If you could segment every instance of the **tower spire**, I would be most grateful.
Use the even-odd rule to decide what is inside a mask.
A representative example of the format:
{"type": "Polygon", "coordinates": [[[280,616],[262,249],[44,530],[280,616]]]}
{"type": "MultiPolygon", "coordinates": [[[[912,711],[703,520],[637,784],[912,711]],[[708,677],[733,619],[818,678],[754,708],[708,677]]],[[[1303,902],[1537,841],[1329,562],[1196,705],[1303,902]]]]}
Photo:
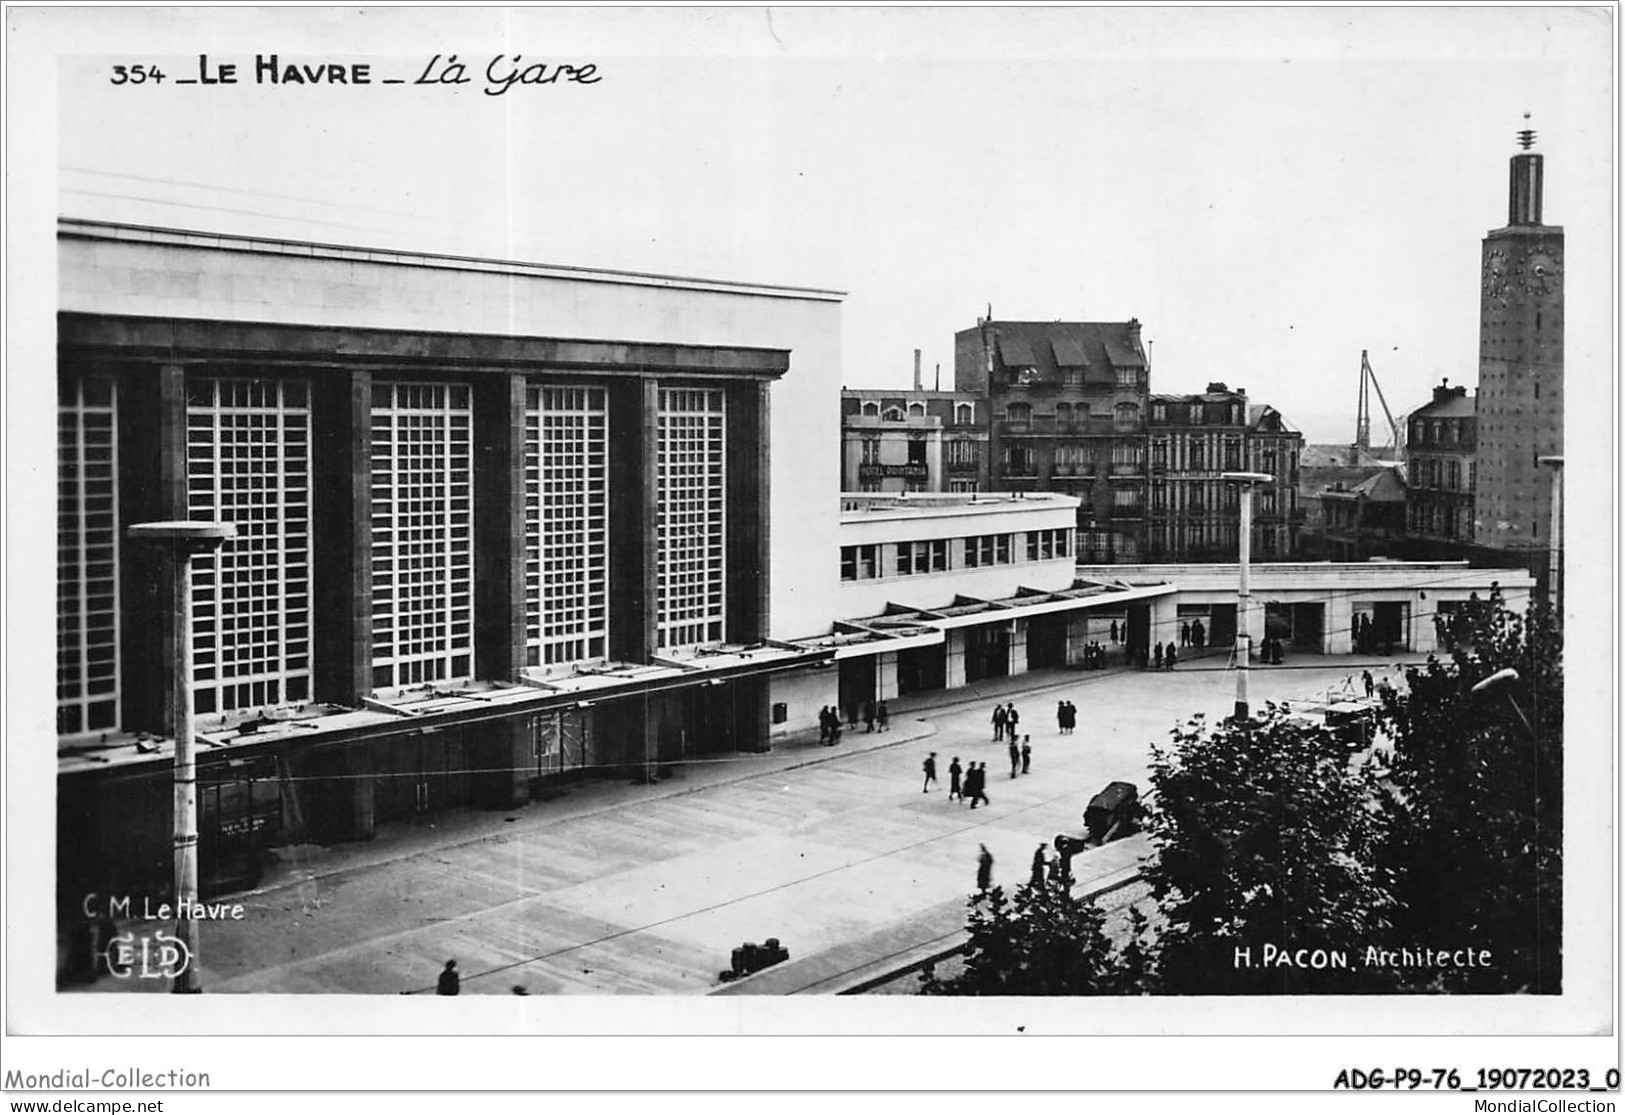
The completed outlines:
{"type": "MultiPolygon", "coordinates": [[[[1543,156],[1529,150],[1535,142],[1536,132],[1526,126],[1517,133],[1517,140],[1523,150],[1511,158],[1510,173],[1508,226],[1538,226],[1542,225],[1543,156]]],[[[1526,111],[1523,118],[1528,121],[1530,114],[1526,111]]]]}

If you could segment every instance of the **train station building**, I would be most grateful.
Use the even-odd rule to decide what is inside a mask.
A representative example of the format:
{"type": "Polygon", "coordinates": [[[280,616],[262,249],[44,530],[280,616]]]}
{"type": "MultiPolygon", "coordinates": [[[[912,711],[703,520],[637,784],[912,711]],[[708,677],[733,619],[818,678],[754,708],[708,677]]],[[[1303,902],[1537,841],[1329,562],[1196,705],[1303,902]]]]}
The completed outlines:
{"type": "Polygon", "coordinates": [[[192,561],[190,580],[204,890],[241,885],[264,848],[283,841],[368,840],[380,822],[460,806],[511,808],[549,780],[588,773],[645,776],[688,756],[768,747],[771,674],[830,654],[769,639],[826,632],[839,570],[814,556],[833,548],[838,480],[839,292],[504,262],[66,220],[59,222],[57,728],[59,764],[59,881],[65,890],[165,885],[170,871],[172,718],[165,706],[176,662],[178,604],[159,559],[126,536],[133,523],[192,519],[233,523],[236,539],[192,561]]]}
{"type": "MultiPolygon", "coordinates": [[[[1202,616],[1212,646],[1235,634],[1235,565],[1080,566],[1079,497],[1060,493],[842,492],[839,292],[411,253],[63,219],[59,224],[57,718],[59,896],[167,890],[171,875],[173,715],[165,706],[178,659],[180,607],[161,559],[126,534],[138,522],[231,522],[237,537],[190,566],[202,888],[209,894],[250,886],[271,847],[374,839],[382,825],[461,808],[513,809],[574,777],[660,778],[694,759],[760,750],[816,724],[819,710],[970,686],[984,679],[1079,664],[1089,648],[1177,642],[1181,624],[1202,616]]],[[[1248,626],[1315,653],[1348,653],[1349,631],[1369,620],[1395,651],[1433,647],[1433,615],[1498,586],[1515,609],[1528,594],[1525,574],[1446,563],[1259,564],[1248,626]]]]}

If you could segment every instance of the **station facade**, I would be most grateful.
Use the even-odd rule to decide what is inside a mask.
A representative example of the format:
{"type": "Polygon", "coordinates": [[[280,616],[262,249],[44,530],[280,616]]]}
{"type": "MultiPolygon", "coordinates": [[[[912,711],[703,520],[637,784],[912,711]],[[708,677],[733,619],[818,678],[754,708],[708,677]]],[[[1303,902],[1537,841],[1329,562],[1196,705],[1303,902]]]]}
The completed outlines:
{"type": "MultiPolygon", "coordinates": [[[[248,886],[274,846],[373,839],[381,825],[457,808],[512,809],[572,777],[659,777],[691,759],[762,749],[817,722],[817,713],[1081,662],[1088,648],[1175,642],[1182,619],[1203,615],[1210,645],[1228,643],[1236,628],[1234,565],[1080,566],[1079,497],[1058,493],[845,493],[831,445],[840,431],[839,293],[407,253],[67,220],[59,224],[57,724],[59,896],[167,890],[171,876],[173,712],[166,708],[180,637],[167,569],[125,534],[137,522],[191,519],[233,523],[237,538],[191,567],[202,887],[212,893],[248,886]]],[[[1361,615],[1392,636],[1392,650],[1432,648],[1431,615],[1498,586],[1515,608],[1528,593],[1522,573],[1449,564],[1258,565],[1250,630],[1282,629],[1301,648],[1344,654],[1361,615]]]]}
{"type": "Polygon", "coordinates": [[[766,748],[769,734],[768,674],[824,653],[770,642],[772,632],[822,633],[839,571],[813,556],[836,534],[837,507],[810,494],[838,491],[837,466],[823,450],[838,434],[839,292],[628,274],[64,220],[59,224],[57,729],[59,764],[59,883],[66,892],[168,883],[173,713],[166,707],[180,635],[164,561],[125,536],[139,522],[190,519],[233,523],[236,539],[191,564],[193,699],[197,720],[204,889],[222,889],[249,879],[255,857],[277,842],[369,839],[380,822],[458,806],[513,807],[551,779],[580,773],[649,775],[693,755],[766,748]]]}

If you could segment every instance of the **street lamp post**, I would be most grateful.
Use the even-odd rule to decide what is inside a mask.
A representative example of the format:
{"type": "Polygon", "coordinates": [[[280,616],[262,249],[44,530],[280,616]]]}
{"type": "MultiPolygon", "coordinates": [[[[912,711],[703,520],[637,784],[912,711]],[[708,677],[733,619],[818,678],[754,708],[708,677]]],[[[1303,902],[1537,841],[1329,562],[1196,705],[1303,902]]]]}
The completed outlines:
{"type": "Polygon", "coordinates": [[[1515,669],[1508,667],[1488,676],[1471,687],[1471,693],[1476,695],[1499,691],[1504,692],[1511,707],[1528,735],[1532,741],[1536,739],[1535,732],[1532,724],[1513,696],[1510,687],[1520,681],[1520,675],[1515,669]]]}
{"type": "Polygon", "coordinates": [[[177,993],[195,993],[201,990],[197,974],[199,941],[194,913],[198,903],[198,837],[192,689],[193,647],[189,574],[192,556],[216,550],[228,539],[236,536],[235,526],[225,523],[167,521],[136,524],[127,529],[127,538],[161,545],[171,575],[176,623],[176,645],[171,686],[172,724],[175,744],[173,770],[173,851],[176,900],[176,935],[183,943],[188,953],[171,989],[177,993]]]}
{"type": "Polygon", "coordinates": [[[1249,625],[1251,533],[1253,516],[1253,490],[1257,484],[1275,481],[1274,475],[1258,472],[1226,472],[1221,474],[1221,479],[1238,485],[1240,489],[1239,571],[1237,631],[1236,635],[1238,667],[1234,717],[1238,722],[1248,720],[1250,713],[1248,683],[1252,642],[1249,625]]]}
{"type": "Polygon", "coordinates": [[[1551,505],[1551,520],[1549,537],[1548,597],[1554,616],[1561,621],[1562,544],[1562,475],[1564,456],[1539,456],[1538,463],[1552,467],[1551,505]]]}

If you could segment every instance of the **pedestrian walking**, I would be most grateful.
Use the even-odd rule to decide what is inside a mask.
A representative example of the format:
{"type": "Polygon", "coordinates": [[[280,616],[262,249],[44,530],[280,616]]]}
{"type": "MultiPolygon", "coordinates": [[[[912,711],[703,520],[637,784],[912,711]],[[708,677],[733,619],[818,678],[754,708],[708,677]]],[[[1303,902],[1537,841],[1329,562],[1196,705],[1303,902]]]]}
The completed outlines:
{"type": "Polygon", "coordinates": [[[1056,717],[1058,733],[1064,735],[1066,728],[1066,703],[1064,700],[1057,703],[1056,717]]]}
{"type": "Polygon", "coordinates": [[[1167,646],[1164,658],[1166,669],[1171,670],[1175,667],[1177,660],[1177,652],[1174,644],[1171,641],[1167,646]]]}
{"type": "Polygon", "coordinates": [[[1193,646],[1199,649],[1205,645],[1206,628],[1199,618],[1192,623],[1191,637],[1193,646]]]}
{"type": "Polygon", "coordinates": [[[1163,650],[1162,644],[1159,643],[1155,645],[1153,660],[1153,668],[1157,670],[1162,670],[1163,650]]]}
{"type": "Polygon", "coordinates": [[[977,885],[979,890],[985,891],[991,886],[993,863],[993,857],[985,844],[981,844],[978,858],[977,885]]]}
{"type": "Polygon", "coordinates": [[[830,706],[823,706],[820,711],[818,717],[820,734],[819,739],[821,743],[826,742],[832,733],[831,716],[831,710],[830,706]]]}
{"type": "Polygon", "coordinates": [[[962,768],[959,758],[955,755],[952,759],[948,769],[950,780],[948,795],[949,800],[959,799],[962,803],[964,799],[961,782],[962,768]]]}
{"type": "Polygon", "coordinates": [[[1013,737],[1016,733],[1020,718],[1019,713],[1013,703],[1007,703],[1006,710],[1006,733],[1013,737]]]}
{"type": "Polygon", "coordinates": [[[1075,733],[1077,718],[1077,709],[1074,703],[1067,699],[1066,706],[1066,734],[1071,735],[1075,733]]]}
{"type": "Polygon", "coordinates": [[[454,996],[460,994],[460,977],[456,969],[456,963],[455,959],[447,961],[443,970],[439,977],[437,987],[437,994],[443,996],[454,996]]]}
{"type": "Polygon", "coordinates": [[[1024,736],[1020,750],[1021,762],[1021,773],[1024,775],[1029,773],[1032,749],[1030,743],[1030,736],[1024,736]]]}
{"type": "Polygon", "coordinates": [[[994,731],[994,740],[999,741],[1003,739],[1007,718],[1006,709],[1001,705],[996,705],[991,720],[994,731]]]}
{"type": "Polygon", "coordinates": [[[1117,624],[1114,619],[1110,624],[1109,635],[1110,641],[1114,646],[1118,641],[1119,634],[1117,624]]]}
{"type": "Polygon", "coordinates": [[[975,809],[978,803],[990,805],[990,801],[986,794],[986,762],[979,763],[973,762],[966,776],[966,792],[969,796],[971,810],[975,809]]]}
{"type": "Polygon", "coordinates": [[[1047,862],[1046,850],[1047,844],[1041,843],[1034,852],[1032,861],[1030,885],[1035,888],[1041,888],[1045,885],[1047,862]]]}
{"type": "Polygon", "coordinates": [[[1008,753],[1010,760],[1010,778],[1014,779],[1017,776],[1020,764],[1020,746],[1014,734],[1011,734],[1008,746],[1008,753]]]}
{"type": "Polygon", "coordinates": [[[863,717],[866,727],[866,732],[872,733],[875,729],[875,723],[876,711],[874,701],[865,701],[863,704],[863,717]]]}
{"type": "Polygon", "coordinates": [[[936,758],[936,752],[931,752],[923,762],[924,780],[922,792],[928,792],[932,783],[937,781],[936,758]]]}
{"type": "Polygon", "coordinates": [[[1181,624],[1179,644],[1182,646],[1189,646],[1191,642],[1192,629],[1190,623],[1187,621],[1181,624]]]}
{"type": "Polygon", "coordinates": [[[1362,672],[1363,683],[1365,695],[1368,699],[1373,696],[1375,687],[1373,676],[1368,669],[1362,672]]]}
{"type": "Polygon", "coordinates": [[[889,727],[889,710],[885,701],[880,701],[876,708],[876,714],[879,730],[883,732],[887,731],[889,727]]]}

